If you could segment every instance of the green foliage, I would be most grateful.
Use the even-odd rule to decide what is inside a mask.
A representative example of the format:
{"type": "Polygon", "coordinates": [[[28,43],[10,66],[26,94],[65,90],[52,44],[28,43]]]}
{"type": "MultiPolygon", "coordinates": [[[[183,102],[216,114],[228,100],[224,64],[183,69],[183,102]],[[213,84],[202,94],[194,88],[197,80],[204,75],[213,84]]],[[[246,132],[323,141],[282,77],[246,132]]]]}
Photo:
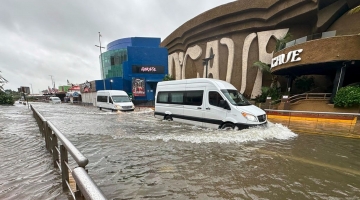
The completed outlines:
{"type": "Polygon", "coordinates": [[[339,89],[334,99],[334,105],[338,107],[349,107],[356,106],[360,105],[360,87],[358,86],[347,86],[339,89]]]}
{"type": "Polygon", "coordinates": [[[167,81],[174,80],[176,79],[169,74],[165,75],[165,76],[163,80],[163,81],[167,81]]]}
{"type": "Polygon", "coordinates": [[[262,91],[261,94],[255,97],[255,102],[258,103],[264,103],[266,100],[266,98],[268,94],[269,87],[262,87],[261,90],[262,91]]]}
{"type": "Polygon", "coordinates": [[[288,32],[284,37],[280,39],[276,39],[276,45],[275,50],[276,52],[281,50],[281,49],[285,48],[286,43],[290,41],[292,37],[292,35],[288,32]]]}
{"type": "Polygon", "coordinates": [[[0,91],[0,105],[13,105],[15,102],[14,98],[10,95],[9,95],[4,92],[0,91]]]}
{"type": "Polygon", "coordinates": [[[253,66],[258,68],[259,69],[263,72],[266,72],[271,73],[270,70],[270,65],[262,62],[261,61],[257,61],[253,63],[253,66]]]}
{"type": "Polygon", "coordinates": [[[266,102],[266,98],[269,97],[271,97],[271,101],[276,101],[281,99],[282,97],[281,91],[277,88],[273,87],[262,87],[261,89],[262,93],[259,95],[255,97],[255,102],[258,103],[262,103],[266,102]]]}
{"type": "Polygon", "coordinates": [[[300,93],[306,92],[308,91],[315,86],[314,78],[313,76],[307,77],[309,76],[302,76],[298,77],[294,80],[294,84],[297,89],[298,89],[300,93]]]}

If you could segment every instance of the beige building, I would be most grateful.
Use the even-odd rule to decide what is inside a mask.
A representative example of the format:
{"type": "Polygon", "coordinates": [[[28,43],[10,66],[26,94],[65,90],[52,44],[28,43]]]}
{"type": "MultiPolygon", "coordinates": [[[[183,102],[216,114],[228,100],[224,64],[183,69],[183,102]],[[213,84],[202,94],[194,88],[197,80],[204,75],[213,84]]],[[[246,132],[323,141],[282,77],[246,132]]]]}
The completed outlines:
{"type": "Polygon", "coordinates": [[[324,89],[331,90],[334,95],[339,87],[356,82],[360,82],[360,19],[360,13],[349,15],[348,11],[360,4],[360,0],[254,0],[250,1],[240,0],[219,6],[200,14],[179,27],[160,44],[169,50],[168,63],[169,73],[177,79],[204,77],[209,77],[228,81],[248,97],[254,98],[260,94],[262,86],[270,86],[272,75],[261,72],[257,67],[253,67],[253,63],[257,61],[272,65],[271,71],[273,75],[280,75],[279,80],[283,92],[293,87],[292,81],[295,77],[303,75],[315,75],[324,89]],[[291,40],[286,43],[285,48],[279,51],[275,50],[277,42],[287,35],[291,34],[291,40]]]}

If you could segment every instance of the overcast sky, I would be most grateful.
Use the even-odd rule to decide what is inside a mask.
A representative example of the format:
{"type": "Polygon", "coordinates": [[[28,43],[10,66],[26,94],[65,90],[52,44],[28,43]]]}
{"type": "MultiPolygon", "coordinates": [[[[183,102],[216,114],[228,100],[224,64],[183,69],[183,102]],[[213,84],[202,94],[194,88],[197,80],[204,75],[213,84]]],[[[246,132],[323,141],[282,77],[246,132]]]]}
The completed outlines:
{"type": "Polygon", "coordinates": [[[234,0],[107,0],[101,1],[95,0],[81,1],[67,0],[55,1],[33,0],[2,0],[0,8],[0,74],[9,81],[3,88],[14,90],[21,86],[32,86],[33,92],[38,93],[52,84],[51,75],[57,86],[66,85],[67,79],[72,83],[82,83],[86,81],[101,79],[99,61],[99,49],[94,46],[99,44],[98,31],[102,32],[101,43],[105,48],[108,43],[117,39],[129,37],[159,37],[162,41],[177,28],[185,22],[207,10],[234,0]]]}

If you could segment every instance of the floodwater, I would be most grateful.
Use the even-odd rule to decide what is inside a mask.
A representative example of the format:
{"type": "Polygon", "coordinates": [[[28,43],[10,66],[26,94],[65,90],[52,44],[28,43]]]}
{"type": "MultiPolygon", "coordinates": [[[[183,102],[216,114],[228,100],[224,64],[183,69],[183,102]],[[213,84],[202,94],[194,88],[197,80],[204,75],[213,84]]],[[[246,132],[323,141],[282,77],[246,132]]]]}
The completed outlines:
{"type": "MultiPolygon", "coordinates": [[[[142,109],[131,112],[119,113],[99,110],[94,107],[86,107],[68,104],[54,105],[46,103],[33,103],[32,105],[48,120],[52,122],[89,160],[87,167],[89,174],[106,196],[110,199],[312,199],[360,199],[360,140],[329,136],[298,134],[279,124],[269,123],[268,128],[254,128],[238,131],[225,131],[208,129],[174,122],[162,121],[153,117],[153,111],[149,109],[142,109]]],[[[53,168],[51,155],[46,151],[44,141],[28,106],[18,104],[8,107],[0,106],[0,199],[71,199],[71,195],[62,191],[60,171],[53,168]]]]}

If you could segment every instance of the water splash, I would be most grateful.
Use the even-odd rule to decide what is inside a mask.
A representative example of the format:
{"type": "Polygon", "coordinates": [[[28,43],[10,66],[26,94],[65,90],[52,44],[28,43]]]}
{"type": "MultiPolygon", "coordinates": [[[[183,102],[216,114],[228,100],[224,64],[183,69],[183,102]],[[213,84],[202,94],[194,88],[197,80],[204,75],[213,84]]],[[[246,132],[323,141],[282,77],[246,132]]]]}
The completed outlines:
{"type": "Polygon", "coordinates": [[[254,127],[238,131],[234,130],[229,131],[221,130],[216,130],[207,128],[203,128],[196,126],[191,126],[169,125],[170,127],[176,129],[171,133],[145,134],[125,135],[126,138],[138,138],[144,140],[162,140],[166,142],[173,140],[176,141],[196,143],[242,143],[260,141],[275,139],[280,140],[288,140],[297,137],[297,134],[294,133],[286,127],[280,124],[274,124],[269,122],[267,127],[254,127]]]}

